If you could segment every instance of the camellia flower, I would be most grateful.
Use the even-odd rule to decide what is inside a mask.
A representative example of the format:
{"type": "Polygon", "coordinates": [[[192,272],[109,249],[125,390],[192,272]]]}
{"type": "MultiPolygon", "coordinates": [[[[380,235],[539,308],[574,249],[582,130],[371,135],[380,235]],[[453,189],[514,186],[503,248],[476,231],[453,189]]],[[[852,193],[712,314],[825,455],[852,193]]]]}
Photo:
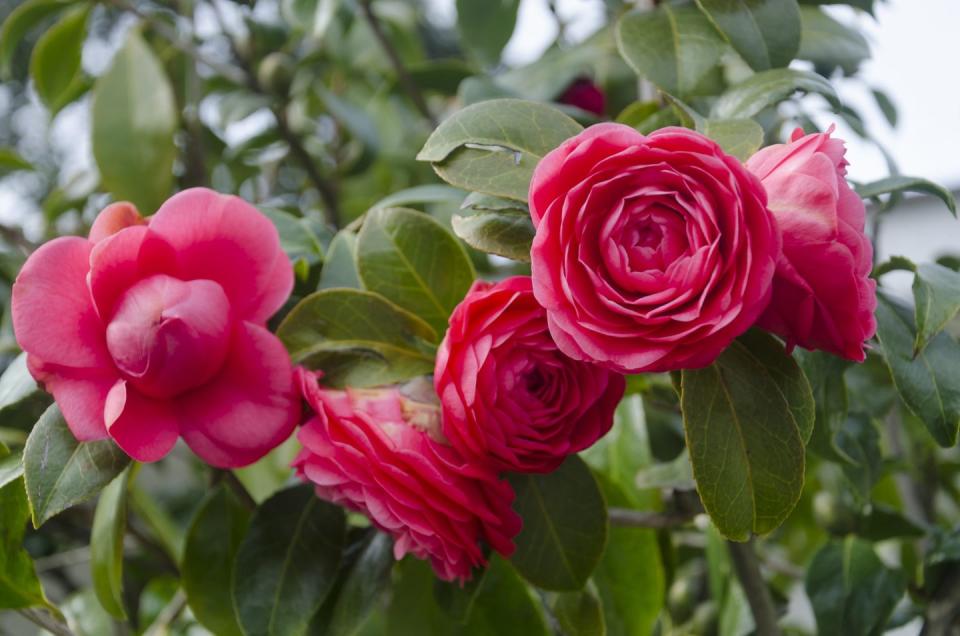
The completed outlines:
{"type": "Polygon", "coordinates": [[[603,91],[590,78],[582,77],[572,82],[558,99],[559,103],[576,107],[601,117],[604,115],[606,106],[606,97],[603,91]]]}
{"type": "Polygon", "coordinates": [[[769,301],[772,278],[780,248],[775,221],[766,207],[766,195],[758,180],[709,138],[690,130],[669,127],[646,136],[623,124],[593,125],[546,155],[536,167],[529,191],[530,209],[536,232],[531,254],[534,296],[547,310],[549,329],[561,350],[573,358],[595,362],[620,372],[666,371],[707,366],[739,335],[752,326],[769,301]]]}
{"type": "Polygon", "coordinates": [[[30,373],[53,394],[71,431],[81,442],[111,437],[128,455],[142,462],[165,457],[180,435],[203,460],[220,468],[250,464],[290,436],[300,412],[288,355],[279,340],[265,328],[265,321],[282,305],[293,287],[292,268],[271,222],[243,199],[195,188],[172,197],[148,220],[142,219],[132,204],[114,203],[99,214],[88,237],[61,237],[43,245],[28,258],[12,289],[12,312],[15,335],[27,355],[30,373]]]}
{"type": "Polygon", "coordinates": [[[873,259],[871,243],[864,234],[866,206],[845,180],[847,162],[843,142],[830,136],[831,132],[806,135],[799,128],[793,132],[791,143],[770,146],[759,151],[745,164],[762,182],[768,193],[769,208],[777,219],[783,242],[783,252],[777,263],[771,303],[760,318],[759,325],[784,338],[789,348],[797,345],[809,349],[821,349],[855,361],[864,361],[863,343],[875,334],[876,282],[869,277],[873,259]]]}
{"type": "Polygon", "coordinates": [[[572,359],[560,352],[549,332],[545,311],[534,299],[530,277],[518,276],[493,284],[478,280],[453,312],[448,331],[438,351],[434,380],[443,408],[443,433],[453,446],[472,462],[489,465],[497,470],[524,472],[551,472],[569,455],[587,448],[612,427],[614,411],[626,388],[623,376],[600,367],[572,359]]]}
{"type": "Polygon", "coordinates": [[[465,462],[453,448],[439,442],[439,410],[435,404],[426,404],[405,397],[398,388],[330,390],[320,388],[316,375],[298,368],[297,373],[303,395],[316,414],[297,433],[303,448],[293,464],[301,478],[314,483],[319,497],[366,514],[372,523],[395,538],[394,551],[397,560],[409,552],[422,559],[429,559],[437,575],[444,580],[468,580],[474,568],[486,565],[482,544],[508,557],[514,550],[512,539],[520,530],[520,519],[510,507],[514,498],[512,487],[492,470],[465,462]]]}

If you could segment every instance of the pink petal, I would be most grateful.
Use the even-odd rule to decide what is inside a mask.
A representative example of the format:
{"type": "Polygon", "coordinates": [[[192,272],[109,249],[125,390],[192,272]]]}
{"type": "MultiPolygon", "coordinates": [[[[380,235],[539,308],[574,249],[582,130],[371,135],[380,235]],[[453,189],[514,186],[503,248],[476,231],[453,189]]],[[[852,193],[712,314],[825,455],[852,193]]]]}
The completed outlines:
{"type": "Polygon", "coordinates": [[[170,272],[175,269],[176,258],[171,246],[148,228],[142,225],[125,228],[103,239],[93,247],[90,257],[90,270],[87,276],[90,293],[101,317],[106,321],[111,320],[117,300],[131,287],[140,280],[153,274],[170,272]]]}
{"type": "Polygon", "coordinates": [[[254,462],[288,438],[294,428],[300,413],[299,399],[294,390],[293,373],[288,354],[278,339],[264,328],[250,323],[243,323],[236,328],[231,349],[222,373],[209,384],[178,398],[184,439],[197,455],[210,464],[221,467],[238,467],[254,462]]]}
{"type": "Polygon", "coordinates": [[[80,237],[61,237],[44,244],[29,257],[18,275],[12,291],[12,315],[15,334],[21,348],[45,363],[81,368],[111,368],[112,364],[104,340],[104,328],[92,304],[85,280],[89,266],[90,242],[80,237]]]}
{"type": "Polygon", "coordinates": [[[292,267],[281,248],[277,231],[269,219],[248,203],[237,197],[221,195],[209,189],[195,188],[180,193],[168,200],[151,220],[150,227],[169,242],[176,251],[180,278],[208,278],[221,284],[239,318],[262,323],[280,308],[291,292],[293,285],[292,267]]]}
{"type": "Polygon", "coordinates": [[[166,456],[176,443],[179,432],[179,426],[174,404],[168,401],[151,399],[141,395],[124,380],[118,380],[109,391],[104,409],[104,416],[108,432],[124,452],[137,461],[146,462],[156,461],[166,456]]]}
{"type": "Polygon", "coordinates": [[[146,222],[140,215],[137,209],[131,202],[117,202],[108,206],[101,211],[91,227],[88,237],[92,243],[96,243],[114,234],[127,227],[145,224],[146,222]]]}
{"type": "Polygon", "coordinates": [[[93,441],[108,437],[103,415],[106,398],[110,389],[117,380],[115,373],[106,372],[90,369],[76,369],[43,363],[33,356],[28,356],[28,366],[33,377],[43,385],[44,389],[53,395],[70,430],[79,441],[93,441]]]}

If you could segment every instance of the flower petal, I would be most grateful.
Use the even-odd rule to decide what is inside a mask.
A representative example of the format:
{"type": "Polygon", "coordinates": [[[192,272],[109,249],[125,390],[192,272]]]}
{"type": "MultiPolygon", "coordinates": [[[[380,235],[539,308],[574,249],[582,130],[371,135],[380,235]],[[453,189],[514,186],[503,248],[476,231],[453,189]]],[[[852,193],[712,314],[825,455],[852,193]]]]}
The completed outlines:
{"type": "Polygon", "coordinates": [[[96,243],[130,226],[141,225],[147,223],[140,215],[137,209],[131,202],[117,202],[109,205],[101,211],[92,224],[88,237],[92,243],[96,243]]]}
{"type": "Polygon", "coordinates": [[[166,456],[176,443],[179,433],[177,414],[173,403],[163,400],[153,400],[140,394],[124,380],[118,380],[110,390],[104,408],[104,417],[108,432],[124,452],[137,461],[146,462],[156,461],[166,456]]]}
{"type": "Polygon", "coordinates": [[[104,406],[108,392],[117,380],[116,374],[90,369],[76,369],[43,363],[31,355],[28,359],[28,368],[35,379],[42,385],[44,389],[53,395],[70,430],[79,441],[92,441],[106,438],[108,435],[104,420],[104,406]]]}

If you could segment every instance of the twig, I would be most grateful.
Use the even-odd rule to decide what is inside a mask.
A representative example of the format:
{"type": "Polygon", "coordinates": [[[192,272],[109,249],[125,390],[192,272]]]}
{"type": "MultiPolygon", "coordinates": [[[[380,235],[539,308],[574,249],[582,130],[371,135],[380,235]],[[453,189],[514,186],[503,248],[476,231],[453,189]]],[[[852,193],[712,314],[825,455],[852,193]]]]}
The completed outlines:
{"type": "Polygon", "coordinates": [[[144,636],[158,636],[168,633],[167,627],[176,620],[186,607],[187,601],[185,594],[181,587],[175,594],[171,600],[161,611],[155,620],[144,633],[144,636]]]}
{"type": "Polygon", "coordinates": [[[769,590],[762,576],[754,547],[753,539],[745,543],[727,542],[735,572],[746,596],[753,615],[756,627],[756,634],[763,636],[780,636],[781,632],[778,624],[777,615],[769,590]]]}
{"type": "Polygon", "coordinates": [[[610,508],[608,514],[610,524],[614,526],[660,529],[667,529],[674,528],[688,524],[695,518],[698,513],[694,511],[686,512],[675,512],[665,513],[642,511],[620,508],[610,508]]]}
{"type": "Polygon", "coordinates": [[[75,636],[74,632],[70,629],[68,625],[55,617],[47,611],[35,608],[17,610],[19,614],[31,622],[56,636],[75,636]]]}
{"type": "Polygon", "coordinates": [[[432,127],[436,127],[438,122],[431,112],[422,93],[410,75],[397,51],[385,33],[379,21],[372,10],[371,0],[360,0],[359,4],[365,19],[383,51],[388,57],[401,85],[418,110],[430,123],[432,127]]]}

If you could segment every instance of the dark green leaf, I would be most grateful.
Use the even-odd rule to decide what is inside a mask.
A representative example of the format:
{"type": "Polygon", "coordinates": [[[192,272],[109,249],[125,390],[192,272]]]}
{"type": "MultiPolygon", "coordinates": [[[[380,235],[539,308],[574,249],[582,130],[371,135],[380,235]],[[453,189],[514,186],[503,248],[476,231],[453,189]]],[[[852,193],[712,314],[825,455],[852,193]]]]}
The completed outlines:
{"type": "Polygon", "coordinates": [[[881,634],[888,618],[903,594],[905,586],[901,574],[887,568],[878,558],[870,544],[854,537],[849,537],[841,542],[832,542],[823,547],[814,557],[807,572],[805,584],[821,633],[831,633],[870,636],[881,634]]]}
{"type": "Polygon", "coordinates": [[[858,516],[856,521],[855,534],[867,540],[876,542],[895,538],[914,537],[922,537],[925,533],[924,529],[908,519],[898,510],[881,504],[873,503],[866,512],[858,516]]]}
{"type": "Polygon", "coordinates": [[[198,621],[216,634],[223,636],[243,635],[238,623],[231,588],[236,554],[247,530],[251,514],[243,506],[229,488],[222,484],[207,496],[194,517],[187,535],[183,562],[181,567],[182,583],[190,608],[198,621]]]}
{"type": "Polygon", "coordinates": [[[535,585],[544,589],[573,591],[581,589],[598,563],[606,542],[607,530],[606,506],[595,479],[584,462],[578,456],[570,456],[555,472],[548,474],[514,474],[509,477],[516,493],[514,508],[523,520],[523,528],[516,539],[516,550],[512,557],[512,562],[522,576],[535,585]]]}
{"type": "Polygon", "coordinates": [[[68,428],[57,406],[51,405],[36,424],[26,443],[24,451],[24,475],[35,528],[62,511],[90,499],[122,472],[131,460],[110,439],[91,442],[78,442],[68,428]]]}
{"type": "Polygon", "coordinates": [[[93,585],[100,604],[111,615],[119,619],[126,619],[126,611],[124,607],[122,578],[123,568],[123,543],[127,521],[127,498],[128,486],[132,469],[130,466],[103,489],[97,505],[92,527],[90,547],[93,585]]]}
{"type": "Polygon", "coordinates": [[[473,0],[457,0],[457,25],[463,46],[485,66],[496,66],[499,62],[502,49],[510,39],[515,27],[520,0],[491,0],[487,2],[477,2],[473,0]]]}
{"type": "Polygon", "coordinates": [[[357,260],[359,276],[368,290],[380,294],[398,306],[416,315],[433,328],[438,335],[445,333],[449,315],[466,294],[475,276],[473,267],[463,247],[449,231],[431,217],[418,211],[402,208],[387,208],[369,211],[358,237],[357,248],[357,260]]]}
{"type": "Polygon", "coordinates": [[[775,339],[759,331],[752,331],[736,341],[710,366],[704,369],[683,371],[681,401],[688,448],[699,493],[707,511],[722,534],[731,540],[744,541],[753,533],[766,535],[780,525],[798,502],[804,478],[804,442],[813,430],[815,408],[810,387],[798,366],[775,339]]]}
{"type": "Polygon", "coordinates": [[[333,605],[330,621],[325,632],[329,636],[352,636],[362,626],[390,583],[390,573],[394,563],[393,542],[390,536],[381,532],[375,532],[369,541],[364,544],[361,552],[347,574],[333,605]]]}
{"type": "Polygon", "coordinates": [[[878,294],[877,319],[877,336],[880,341],[897,390],[907,407],[923,421],[935,439],[941,446],[950,447],[956,444],[960,422],[960,370],[957,365],[960,361],[960,345],[948,334],[941,332],[928,342],[927,346],[915,356],[913,352],[916,339],[913,311],[883,294],[878,294]]]}
{"type": "Polygon", "coordinates": [[[530,261],[530,249],[535,233],[529,212],[520,210],[479,210],[472,213],[455,215],[452,219],[452,226],[455,233],[469,245],[481,251],[525,262],[530,261]]]}
{"type": "Polygon", "coordinates": [[[750,118],[766,108],[785,100],[798,91],[820,94],[835,104],[839,104],[836,93],[830,82],[821,76],[811,72],[793,69],[777,69],[758,73],[728,89],[716,102],[712,109],[712,117],[723,119],[750,118]]]}
{"type": "Polygon", "coordinates": [[[573,592],[565,592],[559,593],[553,603],[553,612],[565,636],[605,636],[607,632],[604,617],[603,604],[596,591],[587,586],[584,590],[573,592]]]}
{"type": "Polygon", "coordinates": [[[706,16],[694,7],[675,7],[668,4],[662,4],[654,10],[636,10],[626,14],[618,21],[616,34],[618,47],[622,56],[638,75],[649,80],[662,90],[682,98],[703,93],[717,69],[726,44],[706,16]]]}
{"type": "MultiPolygon", "coordinates": [[[[33,562],[23,546],[23,541],[29,510],[22,482],[17,479],[0,487],[0,609],[15,609],[47,604],[40,582],[36,574],[33,562]]],[[[8,456],[9,450],[0,443],[0,461],[8,456]]]]}
{"type": "Polygon", "coordinates": [[[18,45],[29,32],[44,19],[76,3],[77,0],[28,0],[19,4],[10,12],[0,29],[0,75],[8,79],[11,71],[11,64],[18,45]]]}
{"type": "Polygon", "coordinates": [[[876,102],[878,107],[891,127],[896,127],[898,120],[898,113],[897,108],[894,102],[887,93],[879,89],[873,89],[871,92],[876,102]]]}
{"type": "Polygon", "coordinates": [[[104,186],[116,199],[132,201],[144,215],[152,214],[169,195],[173,184],[173,164],[176,153],[174,134],[177,128],[177,109],[172,88],[161,64],[139,33],[135,29],[115,57],[109,70],[97,80],[93,92],[92,117],[93,152],[104,186]]]}
{"type": "Polygon", "coordinates": [[[86,36],[86,25],[90,9],[82,5],[68,13],[39,39],[33,51],[30,63],[30,70],[36,92],[48,109],[55,113],[68,103],[73,85],[80,81],[82,47],[86,36]]]}
{"type": "Polygon", "coordinates": [[[836,433],[835,442],[838,449],[849,460],[840,463],[840,467],[862,500],[867,500],[873,487],[881,476],[882,461],[879,434],[874,424],[869,417],[863,414],[851,414],[836,433]]]}
{"type": "Polygon", "coordinates": [[[796,0],[697,0],[697,4],[710,18],[720,32],[729,40],[733,47],[754,70],[761,71],[787,66],[798,52],[801,39],[801,19],[796,0]]]}
{"type": "Polygon", "coordinates": [[[323,259],[323,250],[320,240],[314,232],[309,220],[275,208],[260,207],[260,210],[273,222],[279,233],[281,246],[293,264],[303,261],[308,268],[320,263],[323,259]]]}
{"type": "Polygon", "coordinates": [[[416,159],[432,162],[437,173],[450,184],[464,189],[526,201],[529,184],[534,168],[545,154],[582,130],[581,126],[557,109],[544,104],[513,99],[494,99],[471,105],[457,112],[441,124],[428,139],[416,159]]]}
{"type": "Polygon", "coordinates": [[[824,352],[798,351],[794,353],[810,383],[816,406],[814,428],[808,443],[808,448],[825,458],[835,461],[849,461],[837,446],[836,435],[846,420],[848,407],[846,386],[843,373],[849,365],[847,361],[824,352]]]}
{"type": "Polygon", "coordinates": [[[817,68],[829,72],[838,67],[847,75],[853,75],[858,69],[861,63],[871,55],[868,42],[860,32],[839,22],[817,7],[801,7],[802,25],[802,35],[798,58],[813,62],[817,68]]]}
{"type": "Polygon", "coordinates": [[[434,356],[431,344],[439,341],[436,332],[420,319],[372,292],[350,289],[326,289],[308,296],[292,309],[276,331],[290,353],[294,362],[325,371],[325,381],[336,385],[367,386],[393,383],[432,372],[434,365],[434,356]]]}
{"type": "Polygon", "coordinates": [[[960,310],[960,273],[934,263],[925,263],[918,266],[912,286],[915,304],[915,316],[917,332],[914,348],[915,353],[921,351],[932,338],[946,327],[948,323],[954,319],[960,310]]]}
{"type": "Polygon", "coordinates": [[[240,625],[247,636],[294,636],[305,633],[310,620],[334,584],[338,571],[345,535],[345,517],[342,509],[319,499],[310,485],[302,485],[282,491],[269,499],[255,511],[246,536],[237,553],[233,579],[233,596],[240,625]]]}
{"type": "Polygon", "coordinates": [[[917,177],[903,176],[893,176],[873,182],[857,186],[856,191],[863,198],[871,198],[893,193],[910,192],[920,192],[934,196],[943,201],[953,215],[957,215],[956,202],[952,193],[945,188],[928,180],[917,177]]]}
{"type": "Polygon", "coordinates": [[[341,288],[363,289],[357,272],[356,259],[356,248],[357,238],[355,233],[343,230],[336,234],[330,244],[325,258],[318,289],[341,288]]]}

